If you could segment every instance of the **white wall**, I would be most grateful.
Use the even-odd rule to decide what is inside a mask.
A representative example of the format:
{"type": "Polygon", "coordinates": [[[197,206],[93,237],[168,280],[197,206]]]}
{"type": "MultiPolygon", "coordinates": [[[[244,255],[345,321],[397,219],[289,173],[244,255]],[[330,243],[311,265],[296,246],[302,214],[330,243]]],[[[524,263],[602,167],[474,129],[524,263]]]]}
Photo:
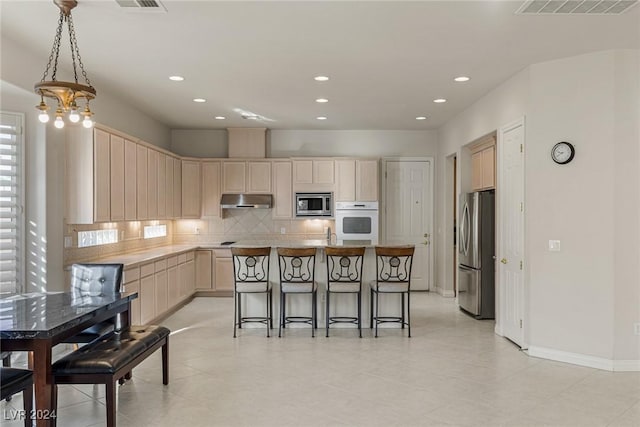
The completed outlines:
{"type": "MultiPolygon", "coordinates": [[[[439,130],[440,158],[460,151],[461,146],[521,116],[526,116],[525,165],[526,246],[525,253],[527,306],[525,310],[525,339],[530,348],[550,350],[547,354],[588,356],[600,360],[637,362],[640,358],[640,338],[633,335],[633,323],[640,320],[640,237],[640,130],[639,51],[604,51],[533,65],[497,88],[439,130]],[[550,160],[550,148],[561,140],[573,142],[577,153],[572,163],[560,167],[550,160]],[[562,251],[548,252],[548,239],[561,239],[562,251]]],[[[447,223],[446,211],[447,195],[442,191],[439,196],[441,209],[439,226],[447,223]]],[[[449,283],[449,266],[440,263],[438,275],[449,283]]],[[[447,250],[445,245],[439,245],[439,251],[447,250]]]]}

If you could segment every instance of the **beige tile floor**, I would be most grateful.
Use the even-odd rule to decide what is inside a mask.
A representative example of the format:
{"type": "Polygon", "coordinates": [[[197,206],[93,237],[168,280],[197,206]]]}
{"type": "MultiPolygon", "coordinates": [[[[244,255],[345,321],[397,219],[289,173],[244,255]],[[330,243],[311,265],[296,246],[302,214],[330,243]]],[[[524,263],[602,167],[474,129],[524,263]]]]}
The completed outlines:
{"type": "MultiPolygon", "coordinates": [[[[492,321],[476,321],[459,312],[452,299],[422,293],[412,295],[413,338],[408,339],[397,329],[381,330],[379,339],[372,338],[368,329],[359,340],[354,329],[335,329],[327,339],[322,332],[312,339],[308,329],[287,330],[285,338],[265,338],[263,329],[244,329],[236,340],[232,338],[232,299],[197,298],[163,322],[172,330],[170,356],[170,385],[162,386],[159,351],[134,371],[134,379],[118,389],[118,426],[127,426],[573,426],[640,426],[640,373],[614,373],[532,358],[524,354],[508,341],[495,335],[492,321]]],[[[104,386],[61,386],[58,425],[62,427],[105,425],[104,386]]],[[[3,417],[23,404],[19,395],[9,404],[2,402],[3,417]]],[[[2,426],[23,425],[3,419],[2,426]]]]}

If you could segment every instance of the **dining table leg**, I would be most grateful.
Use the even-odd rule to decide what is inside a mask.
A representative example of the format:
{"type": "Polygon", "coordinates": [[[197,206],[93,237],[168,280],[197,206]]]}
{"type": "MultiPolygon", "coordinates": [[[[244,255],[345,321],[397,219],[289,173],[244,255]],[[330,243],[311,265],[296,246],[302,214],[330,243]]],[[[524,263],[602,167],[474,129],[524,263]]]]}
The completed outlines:
{"type": "Polygon", "coordinates": [[[35,407],[31,414],[26,415],[34,415],[37,427],[48,427],[54,424],[52,422],[56,415],[57,408],[53,408],[52,391],[53,384],[52,369],[52,344],[50,340],[42,339],[34,340],[33,357],[33,365],[35,400],[35,407]]]}

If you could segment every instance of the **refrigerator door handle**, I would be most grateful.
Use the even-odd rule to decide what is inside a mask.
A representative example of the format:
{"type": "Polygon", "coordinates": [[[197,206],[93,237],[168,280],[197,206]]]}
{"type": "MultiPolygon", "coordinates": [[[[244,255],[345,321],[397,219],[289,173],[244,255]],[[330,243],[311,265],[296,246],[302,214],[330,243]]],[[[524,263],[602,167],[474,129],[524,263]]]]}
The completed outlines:
{"type": "Polygon", "coordinates": [[[463,253],[466,255],[468,254],[470,239],[470,218],[469,207],[466,202],[463,209],[463,217],[461,223],[461,229],[460,233],[461,235],[461,245],[463,253]]]}

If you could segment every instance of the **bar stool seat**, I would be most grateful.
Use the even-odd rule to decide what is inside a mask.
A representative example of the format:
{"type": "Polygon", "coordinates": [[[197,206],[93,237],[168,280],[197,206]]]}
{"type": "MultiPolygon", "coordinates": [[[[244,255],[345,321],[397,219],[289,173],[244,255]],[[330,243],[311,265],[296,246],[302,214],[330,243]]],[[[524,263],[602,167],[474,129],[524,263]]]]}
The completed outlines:
{"type": "Polygon", "coordinates": [[[363,260],[365,251],[365,247],[326,247],[325,251],[327,258],[327,293],[325,322],[326,330],[326,337],[329,337],[330,324],[341,323],[349,323],[356,324],[358,328],[359,336],[362,337],[361,326],[361,300],[362,278],[363,260]],[[343,294],[356,294],[356,300],[357,316],[331,316],[330,307],[332,293],[343,294]]]}

